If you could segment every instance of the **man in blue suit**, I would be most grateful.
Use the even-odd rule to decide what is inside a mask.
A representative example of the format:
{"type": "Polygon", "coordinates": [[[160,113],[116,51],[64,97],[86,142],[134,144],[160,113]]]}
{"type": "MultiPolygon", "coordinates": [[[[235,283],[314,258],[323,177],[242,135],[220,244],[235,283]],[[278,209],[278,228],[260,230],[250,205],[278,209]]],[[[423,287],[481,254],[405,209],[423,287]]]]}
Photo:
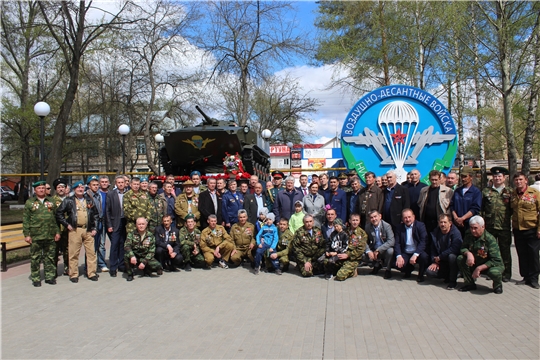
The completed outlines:
{"type": "Polygon", "coordinates": [[[395,245],[396,267],[404,273],[404,278],[409,278],[417,263],[419,267],[417,282],[424,282],[424,273],[428,264],[429,258],[428,254],[425,252],[427,240],[428,239],[425,225],[421,222],[415,220],[414,212],[408,208],[402,211],[402,223],[397,228],[395,235],[395,245]]]}
{"type": "Polygon", "coordinates": [[[345,191],[339,189],[339,181],[337,177],[331,176],[329,182],[329,188],[325,192],[325,201],[326,205],[330,205],[334,209],[336,210],[337,217],[341,219],[344,224],[347,220],[347,196],[345,191]]]}

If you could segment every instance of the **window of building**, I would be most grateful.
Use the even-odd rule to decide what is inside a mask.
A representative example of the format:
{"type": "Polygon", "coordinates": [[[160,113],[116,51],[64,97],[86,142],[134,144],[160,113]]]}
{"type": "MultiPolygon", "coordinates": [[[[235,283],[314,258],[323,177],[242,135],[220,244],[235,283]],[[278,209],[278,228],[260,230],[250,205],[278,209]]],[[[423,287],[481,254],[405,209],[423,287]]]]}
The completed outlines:
{"type": "Polygon", "coordinates": [[[137,139],[137,146],[136,144],[137,151],[137,155],[145,155],[146,153],[146,145],[144,139],[137,139]]]}

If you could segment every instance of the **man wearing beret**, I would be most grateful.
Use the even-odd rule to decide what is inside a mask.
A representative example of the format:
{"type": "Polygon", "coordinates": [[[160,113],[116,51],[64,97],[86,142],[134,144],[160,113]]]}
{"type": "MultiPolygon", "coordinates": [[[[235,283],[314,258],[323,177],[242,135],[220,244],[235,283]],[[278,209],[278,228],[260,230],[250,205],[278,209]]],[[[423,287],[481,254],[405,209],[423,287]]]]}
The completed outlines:
{"type": "Polygon", "coordinates": [[[78,265],[81,246],[84,244],[87,261],[87,275],[89,280],[95,281],[99,280],[96,274],[97,266],[96,254],[94,248],[94,237],[96,233],[99,214],[97,207],[92,198],[85,191],[84,182],[80,181],[73,184],[74,195],[66,198],[56,211],[56,221],[68,229],[69,253],[69,265],[70,281],[74,283],[78,283],[78,265]]]}
{"type": "Polygon", "coordinates": [[[31,279],[33,286],[37,287],[41,286],[40,263],[44,262],[45,282],[52,285],[56,284],[56,270],[54,258],[55,252],[55,241],[60,240],[60,232],[55,217],[56,205],[53,199],[45,196],[45,181],[38,181],[32,185],[34,189],[35,196],[26,201],[23,213],[23,233],[26,241],[30,246],[31,268],[31,279]]]}
{"type": "Polygon", "coordinates": [[[140,177],[140,192],[144,193],[148,193],[149,183],[148,177],[144,176],[140,177]]]}
{"type": "MultiPolygon", "coordinates": [[[[60,239],[56,242],[56,246],[55,259],[56,268],[58,271],[58,258],[61,252],[62,253],[64,268],[63,274],[66,276],[69,275],[69,267],[68,244],[68,230],[61,225],[60,226],[60,239]]],[[[53,198],[56,207],[58,208],[62,202],[66,197],[67,193],[67,179],[59,178],[53,181],[53,186],[55,190],[55,194],[53,198]]]]}
{"type": "Polygon", "coordinates": [[[201,173],[198,171],[192,171],[190,175],[191,179],[193,183],[193,192],[198,195],[199,194],[204,191],[207,190],[207,187],[201,184],[201,173]]]}
{"type": "Polygon", "coordinates": [[[503,273],[502,282],[508,282],[511,277],[511,269],[512,265],[511,258],[511,244],[512,240],[511,231],[511,201],[512,189],[505,186],[505,179],[509,172],[506,168],[500,167],[494,167],[490,170],[492,175],[493,185],[482,190],[482,215],[485,221],[486,230],[497,240],[505,268],[503,273]]]}
{"type": "Polygon", "coordinates": [[[460,175],[462,182],[462,186],[457,188],[454,193],[450,204],[450,208],[454,223],[460,231],[463,237],[466,231],[469,227],[469,219],[474,216],[479,215],[481,210],[482,194],[480,190],[475,186],[473,184],[474,172],[472,168],[466,165],[462,170],[460,175]]]}
{"type": "Polygon", "coordinates": [[[184,259],[185,271],[191,271],[193,266],[202,268],[206,264],[200,247],[201,235],[201,231],[196,228],[196,222],[193,214],[189,214],[184,218],[185,226],[181,228],[179,233],[180,243],[180,250],[184,259]]]}

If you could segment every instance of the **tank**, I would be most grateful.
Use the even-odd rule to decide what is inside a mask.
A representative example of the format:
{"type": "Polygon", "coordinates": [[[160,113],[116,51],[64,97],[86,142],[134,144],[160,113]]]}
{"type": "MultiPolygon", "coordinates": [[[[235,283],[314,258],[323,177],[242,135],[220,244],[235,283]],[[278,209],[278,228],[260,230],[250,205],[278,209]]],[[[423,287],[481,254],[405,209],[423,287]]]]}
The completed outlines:
{"type": "Polygon", "coordinates": [[[196,126],[181,128],[164,133],[164,144],[159,151],[161,162],[166,174],[172,174],[176,176],[188,175],[195,169],[203,174],[224,173],[223,160],[227,153],[231,155],[239,154],[242,158],[243,170],[251,175],[258,175],[261,180],[267,180],[269,176],[270,164],[269,154],[264,149],[264,140],[247,126],[241,127],[231,121],[223,121],[211,118],[197,106],[196,107],[203,117],[202,123],[196,126]]]}

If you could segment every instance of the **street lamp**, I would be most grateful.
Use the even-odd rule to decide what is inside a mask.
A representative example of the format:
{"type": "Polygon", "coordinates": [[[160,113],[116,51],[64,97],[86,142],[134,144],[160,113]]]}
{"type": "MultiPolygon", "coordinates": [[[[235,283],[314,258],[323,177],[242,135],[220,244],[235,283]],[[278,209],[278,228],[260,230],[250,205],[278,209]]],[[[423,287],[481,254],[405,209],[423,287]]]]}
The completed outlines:
{"type": "Polygon", "coordinates": [[[159,133],[155,135],[155,140],[158,144],[158,176],[160,176],[161,170],[161,160],[160,156],[159,151],[161,145],[160,144],[164,143],[164,136],[161,134],[159,133]]]}
{"type": "Polygon", "coordinates": [[[289,149],[289,163],[291,171],[290,172],[291,177],[292,175],[292,151],[294,144],[291,142],[287,142],[286,144],[289,149]]]}
{"type": "Polygon", "coordinates": [[[123,147],[122,155],[123,163],[123,173],[124,175],[126,171],[125,162],[125,157],[126,153],[125,144],[126,137],[129,133],[130,132],[130,128],[128,125],[124,124],[123,124],[119,126],[118,131],[119,134],[122,135],[123,139],[123,147]]]}
{"type": "Polygon", "coordinates": [[[269,141],[272,134],[271,130],[267,129],[264,129],[261,133],[261,135],[263,139],[263,150],[268,153],[270,153],[270,150],[269,141]]]}
{"type": "Polygon", "coordinates": [[[50,113],[50,106],[45,102],[39,102],[35,104],[34,109],[35,114],[40,117],[40,168],[41,176],[40,180],[44,180],[44,117],[50,113]]]}

